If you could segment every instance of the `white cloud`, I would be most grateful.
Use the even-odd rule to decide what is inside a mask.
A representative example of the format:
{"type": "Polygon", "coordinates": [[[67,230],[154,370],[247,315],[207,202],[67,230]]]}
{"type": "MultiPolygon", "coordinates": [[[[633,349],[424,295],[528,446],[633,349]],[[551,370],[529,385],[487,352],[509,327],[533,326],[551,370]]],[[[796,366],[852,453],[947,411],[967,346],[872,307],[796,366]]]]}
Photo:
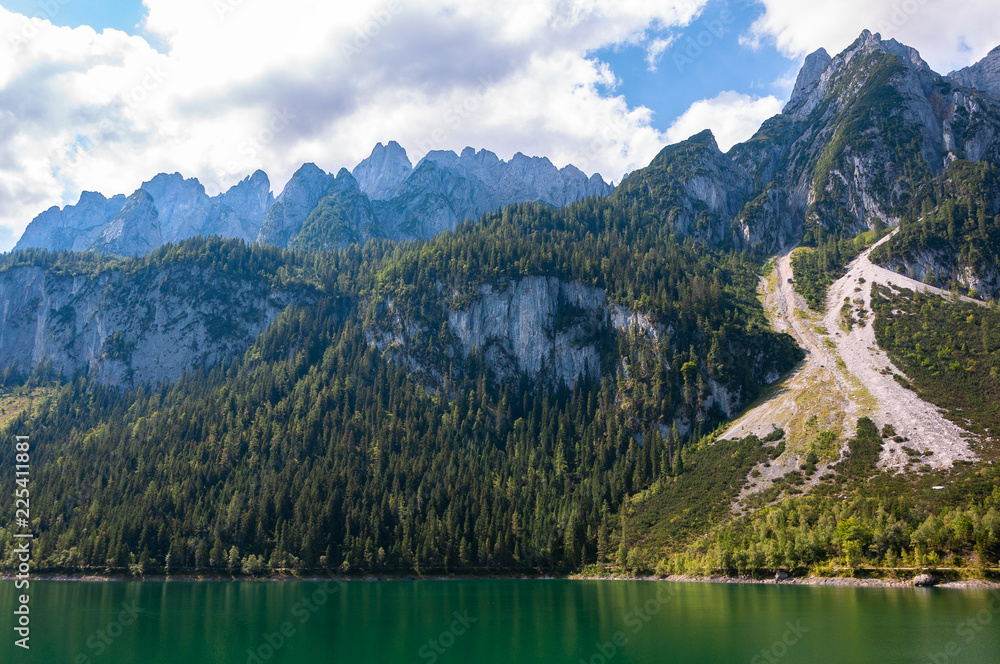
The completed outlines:
{"type": "MultiPolygon", "coordinates": [[[[646,45],[652,35],[690,24],[708,0],[675,0],[653,3],[642,0],[509,0],[503,4],[485,0],[356,0],[350,3],[286,0],[280,8],[258,0],[143,0],[149,14],[144,29],[161,39],[167,53],[159,53],[143,40],[114,30],[68,29],[0,9],[0,225],[19,234],[30,219],[47,206],[74,202],[82,189],[127,194],[158,171],[179,172],[200,178],[211,192],[222,190],[259,167],[267,171],[277,192],[302,161],[313,161],[328,171],[355,164],[380,140],[398,139],[415,159],[430,149],[490,148],[505,158],[517,151],[548,156],[558,164],[572,163],[611,179],[648,162],[664,143],[664,135],[651,127],[651,112],[607,93],[617,83],[606,65],[587,56],[592,50],[624,43],[646,45]]],[[[11,245],[0,232],[0,250],[11,245]]]]}
{"type": "Polygon", "coordinates": [[[932,68],[943,74],[968,65],[980,59],[1000,43],[1000,25],[997,21],[997,5],[995,0],[965,0],[959,4],[951,0],[809,0],[760,0],[766,10],[744,38],[747,43],[773,42],[787,56],[802,56],[824,46],[831,54],[840,52],[854,41],[865,28],[880,33],[885,38],[893,38],[917,49],[932,68]]]}
{"type": "Polygon", "coordinates": [[[713,98],[698,101],[691,105],[671,126],[666,133],[667,141],[672,143],[684,140],[706,129],[711,129],[722,151],[727,151],[735,144],[749,139],[765,120],[780,113],[784,102],[775,96],[755,97],[731,91],[725,91],[713,98]]]}
{"type": "Polygon", "coordinates": [[[660,60],[665,52],[676,39],[672,37],[670,38],[659,38],[653,39],[647,47],[647,53],[646,60],[649,71],[656,72],[660,60]]]}

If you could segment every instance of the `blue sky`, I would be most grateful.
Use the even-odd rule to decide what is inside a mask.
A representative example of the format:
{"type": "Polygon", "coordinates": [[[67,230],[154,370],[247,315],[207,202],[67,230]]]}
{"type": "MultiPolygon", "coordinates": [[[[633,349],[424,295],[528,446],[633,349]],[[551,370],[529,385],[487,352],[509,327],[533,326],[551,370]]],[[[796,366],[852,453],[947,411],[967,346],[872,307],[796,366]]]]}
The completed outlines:
{"type": "Polygon", "coordinates": [[[798,69],[799,59],[783,55],[770,43],[753,50],[740,44],[740,37],[764,11],[763,5],[752,2],[714,0],[707,5],[698,19],[682,30],[664,30],[662,36],[671,39],[652,72],[647,57],[647,48],[639,45],[603,49],[593,54],[610,65],[622,82],[616,92],[624,94],[631,105],[643,105],[655,111],[653,125],[663,132],[697,100],[714,97],[722,91],[733,91],[753,96],[774,94],[786,100],[798,69]]]}
{"type": "Polygon", "coordinates": [[[48,19],[55,24],[70,27],[78,27],[82,25],[88,25],[100,31],[104,28],[112,28],[133,34],[141,34],[136,26],[140,23],[145,11],[140,0],[102,0],[98,2],[82,0],[52,0],[48,2],[39,2],[35,0],[3,0],[0,4],[12,11],[27,15],[48,19]]]}

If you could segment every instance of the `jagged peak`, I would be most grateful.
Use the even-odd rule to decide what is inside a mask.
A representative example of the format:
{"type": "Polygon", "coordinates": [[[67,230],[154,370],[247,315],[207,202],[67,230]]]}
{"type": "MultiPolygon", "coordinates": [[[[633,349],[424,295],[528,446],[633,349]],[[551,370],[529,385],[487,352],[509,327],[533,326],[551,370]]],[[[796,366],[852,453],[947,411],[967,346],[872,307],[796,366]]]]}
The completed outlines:
{"type": "Polygon", "coordinates": [[[711,129],[706,129],[693,135],[681,143],[697,144],[704,145],[718,152],[721,152],[713,132],[711,129]]]}
{"type": "Polygon", "coordinates": [[[965,68],[949,73],[948,77],[961,86],[977,89],[1000,99],[1000,45],[993,49],[981,60],[965,68]]]}
{"type": "Polygon", "coordinates": [[[795,104],[800,100],[805,98],[818,84],[824,71],[832,60],[832,58],[825,49],[821,47],[806,57],[799,72],[790,98],[786,108],[795,104]]]}
{"type": "Polygon", "coordinates": [[[908,63],[920,69],[930,70],[929,66],[922,58],[917,50],[894,39],[883,39],[880,33],[873,33],[869,30],[865,29],[854,44],[846,50],[845,55],[861,50],[867,51],[878,50],[884,53],[897,55],[904,63],[908,63]]]}

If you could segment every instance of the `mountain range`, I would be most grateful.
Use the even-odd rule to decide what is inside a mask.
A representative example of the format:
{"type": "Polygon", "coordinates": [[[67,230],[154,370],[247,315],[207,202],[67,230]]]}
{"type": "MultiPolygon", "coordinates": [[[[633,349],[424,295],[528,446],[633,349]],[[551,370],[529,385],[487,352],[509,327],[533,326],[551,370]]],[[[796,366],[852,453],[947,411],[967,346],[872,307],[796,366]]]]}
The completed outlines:
{"type": "Polygon", "coordinates": [[[597,174],[589,178],[571,165],[558,170],[548,159],[515,154],[511,161],[502,161],[492,152],[467,148],[460,155],[447,151],[431,151],[414,168],[403,148],[394,141],[376,146],[370,156],[349,172],[345,168],[334,176],[309,163],[299,168],[275,199],[267,175],[260,169],[227,191],[211,198],[197,179],[186,179],[178,173],[157,175],[129,196],[116,195],[109,199],[96,192],[84,192],[76,205],[49,208],[30,223],[14,249],[89,250],[118,255],[142,255],[157,247],[193,237],[213,235],[300,249],[331,249],[372,238],[404,239],[428,238],[467,220],[510,204],[534,201],[557,207],[591,196],[606,196],[614,189],[597,174]]]}
{"type": "MultiPolygon", "coordinates": [[[[709,130],[669,147],[614,188],[571,168],[518,156],[504,163],[488,152],[430,153],[414,169],[399,145],[378,146],[356,169],[331,175],[307,163],[274,200],[263,172],[212,199],[196,181],[160,174],[128,198],[85,194],[77,206],[47,211],[32,223],[19,250],[0,257],[0,417],[6,432],[31,431],[40,568],[131,575],[191,570],[204,574],[428,572],[682,574],[912,574],[915,569],[953,569],[986,577],[1000,565],[1000,415],[1000,315],[990,301],[1000,296],[1000,50],[949,76],[933,72],[915,49],[867,31],[835,57],[821,50],[807,56],[785,109],[724,154],[709,130]]],[[[12,547],[0,543],[0,563],[16,565],[12,547]]],[[[0,449],[0,464],[15,463],[10,447],[0,449]]]]}

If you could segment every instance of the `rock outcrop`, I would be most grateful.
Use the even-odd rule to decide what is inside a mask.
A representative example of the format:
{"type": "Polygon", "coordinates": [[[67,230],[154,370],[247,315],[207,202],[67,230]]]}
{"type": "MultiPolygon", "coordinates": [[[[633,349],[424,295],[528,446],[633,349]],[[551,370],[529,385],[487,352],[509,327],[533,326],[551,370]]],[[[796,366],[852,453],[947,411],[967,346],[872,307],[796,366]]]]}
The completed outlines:
{"type": "Polygon", "coordinates": [[[413,172],[413,167],[404,149],[396,141],[390,141],[387,145],[377,144],[369,157],[361,162],[353,169],[352,174],[360,189],[372,200],[389,200],[396,194],[401,184],[413,172]]]}
{"type": "MultiPolygon", "coordinates": [[[[28,374],[42,362],[65,379],[84,372],[104,384],[121,386],[177,380],[184,372],[242,354],[285,306],[288,296],[263,285],[191,265],[183,265],[128,274],[121,271],[104,271],[95,276],[54,272],[36,266],[14,266],[0,272],[0,364],[28,374]]],[[[133,197],[135,206],[148,208],[150,195],[142,192],[133,197]]]]}
{"type": "Polygon", "coordinates": [[[959,85],[985,92],[1000,99],[1000,46],[994,49],[981,61],[969,67],[949,73],[947,77],[959,85]]]}
{"type": "Polygon", "coordinates": [[[14,249],[35,248],[81,251],[92,249],[102,252],[130,256],[141,255],[168,242],[175,242],[197,236],[237,237],[249,242],[257,237],[266,213],[274,203],[267,175],[258,171],[216,197],[209,197],[199,180],[183,178],[179,173],[158,175],[146,182],[126,200],[122,195],[108,200],[99,194],[85,192],[76,206],[67,206],[62,212],[55,207],[34,219],[14,249]]]}
{"type": "Polygon", "coordinates": [[[105,198],[102,194],[94,192],[83,192],[77,205],[69,205],[64,208],[53,207],[39,215],[26,229],[14,249],[43,248],[55,251],[84,251],[90,248],[101,234],[104,228],[122,209],[126,201],[126,195],[117,195],[110,199],[105,198]]]}

